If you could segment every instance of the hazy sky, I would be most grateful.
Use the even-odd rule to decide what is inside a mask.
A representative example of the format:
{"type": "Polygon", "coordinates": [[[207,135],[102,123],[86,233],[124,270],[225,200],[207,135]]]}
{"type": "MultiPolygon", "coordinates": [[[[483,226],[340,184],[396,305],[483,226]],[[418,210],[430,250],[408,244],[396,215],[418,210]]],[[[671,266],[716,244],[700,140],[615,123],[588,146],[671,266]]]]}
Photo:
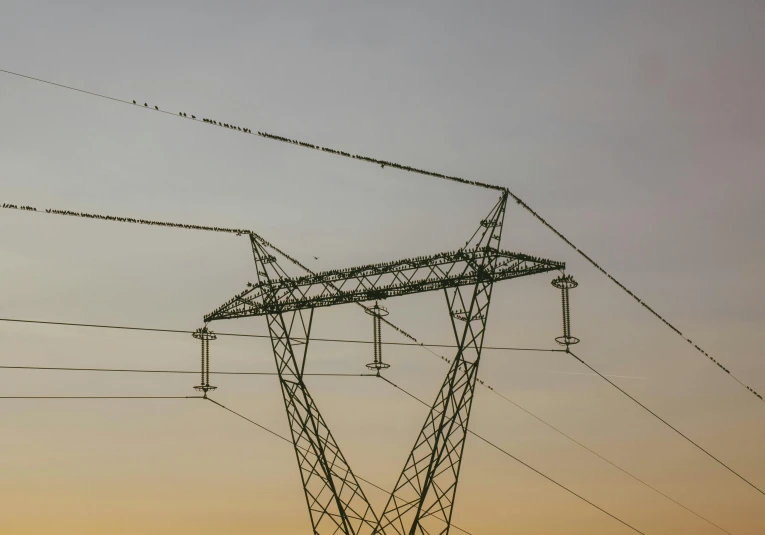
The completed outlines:
{"type": "MultiPolygon", "coordinates": [[[[0,68],[306,141],[509,187],[607,269],[751,386],[765,392],[763,351],[765,231],[765,3],[757,0],[437,2],[48,2],[0,1],[0,68]]],[[[0,74],[0,202],[252,229],[318,270],[452,250],[462,245],[497,199],[495,193],[287,146],[0,74]]],[[[208,403],[196,400],[98,401],[0,401],[0,503],[4,503],[0,534],[304,534],[310,529],[294,453],[287,444],[208,403]]],[[[0,317],[190,329],[255,277],[248,242],[242,237],[0,211],[0,317]]],[[[502,248],[565,261],[581,285],[572,294],[572,323],[582,357],[760,487],[765,486],[765,407],[514,204],[507,216],[502,248]]],[[[568,356],[556,353],[486,352],[480,375],[501,393],[735,535],[765,533],[765,498],[666,428],[568,356]]],[[[649,535],[722,533],[562,437],[486,389],[478,388],[471,428],[649,535]]],[[[471,437],[467,443],[453,522],[475,535],[613,535],[631,531],[500,453],[471,437]]],[[[375,378],[312,378],[308,385],[356,473],[391,488],[428,410],[375,378]]],[[[0,365],[197,369],[198,343],[189,336],[0,323],[0,365]]],[[[550,348],[560,333],[559,297],[547,274],[504,282],[495,287],[487,344],[550,348]]],[[[193,395],[196,376],[18,371],[0,370],[1,395],[193,395]]],[[[218,400],[279,432],[289,433],[275,377],[215,376],[218,400]]],[[[441,293],[388,300],[390,319],[425,342],[450,343],[452,335],[441,293]]],[[[422,348],[385,347],[391,380],[431,401],[448,367],[422,348]]],[[[212,344],[213,370],[274,371],[268,340],[226,338],[212,344]]],[[[370,346],[315,343],[308,366],[312,371],[363,372],[372,355],[370,346]]],[[[315,336],[370,339],[370,318],[350,305],[316,311],[315,336]]],[[[213,324],[218,331],[267,333],[263,318],[213,324]]],[[[381,510],[386,496],[369,489],[371,502],[381,510]]],[[[385,340],[404,340],[388,328],[385,340]]]]}

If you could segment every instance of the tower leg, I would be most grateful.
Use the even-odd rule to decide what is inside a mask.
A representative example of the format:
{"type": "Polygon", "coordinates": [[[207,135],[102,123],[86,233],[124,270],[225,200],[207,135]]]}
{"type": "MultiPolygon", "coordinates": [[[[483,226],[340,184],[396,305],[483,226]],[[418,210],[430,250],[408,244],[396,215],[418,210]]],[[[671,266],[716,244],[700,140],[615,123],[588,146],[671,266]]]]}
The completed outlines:
{"type": "Polygon", "coordinates": [[[269,330],[282,392],[314,534],[319,535],[346,534],[344,535],[371,534],[378,521],[364,493],[344,457],[303,381],[303,373],[313,313],[311,310],[269,315],[267,317],[269,330]],[[292,339],[294,330],[294,337],[306,339],[304,343],[292,339]]]}
{"type": "MultiPolygon", "coordinates": [[[[406,535],[447,535],[449,531],[474,392],[493,284],[488,276],[482,280],[479,275],[479,282],[472,287],[460,287],[444,291],[458,350],[454,359],[390,497],[375,533],[406,535]]],[[[482,248],[499,248],[507,197],[505,193],[465,247],[482,248]]],[[[483,265],[475,266],[477,272],[491,273],[496,267],[496,260],[486,260],[483,265]]]]}
{"type": "Polygon", "coordinates": [[[447,293],[458,348],[457,353],[406,463],[382,516],[376,533],[408,535],[448,534],[471,410],[492,284],[479,284],[465,292],[470,295],[467,307],[462,308],[463,296],[461,288],[447,293]]]}

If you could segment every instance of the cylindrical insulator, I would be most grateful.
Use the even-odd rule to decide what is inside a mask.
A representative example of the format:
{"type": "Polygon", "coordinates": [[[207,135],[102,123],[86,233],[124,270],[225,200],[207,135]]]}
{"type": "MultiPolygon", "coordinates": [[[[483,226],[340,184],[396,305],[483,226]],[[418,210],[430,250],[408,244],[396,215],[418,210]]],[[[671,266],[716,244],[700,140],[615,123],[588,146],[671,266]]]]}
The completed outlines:
{"type": "Polygon", "coordinates": [[[377,321],[377,317],[373,315],[373,363],[378,363],[378,353],[377,334],[378,326],[377,321]]]}
{"type": "Polygon", "coordinates": [[[216,387],[210,385],[209,377],[210,371],[210,366],[209,345],[210,341],[217,339],[216,335],[205,327],[197,330],[191,335],[196,339],[200,340],[201,352],[200,375],[200,385],[194,387],[195,389],[203,392],[205,397],[206,397],[208,391],[217,389],[216,387]]]}
{"type": "Polygon", "coordinates": [[[380,363],[382,360],[381,333],[381,320],[379,316],[375,316],[376,333],[375,344],[376,348],[375,357],[375,362],[380,363]]]}
{"type": "Polygon", "coordinates": [[[570,307],[569,290],[577,287],[578,283],[574,280],[572,276],[561,275],[552,281],[552,285],[561,290],[562,318],[563,335],[555,339],[558,344],[567,346],[579,343],[579,339],[571,335],[570,312],[570,307]]]}
{"type": "Polygon", "coordinates": [[[366,313],[373,317],[373,362],[366,365],[369,369],[377,370],[375,371],[379,374],[380,370],[390,367],[382,361],[381,320],[382,317],[388,315],[388,311],[377,303],[374,306],[366,309],[366,313]]]}
{"type": "Polygon", "coordinates": [[[569,337],[570,335],[569,299],[568,290],[567,288],[561,288],[562,313],[563,329],[563,333],[565,337],[569,337]]]}
{"type": "Polygon", "coordinates": [[[200,385],[205,385],[204,365],[205,367],[205,340],[201,338],[201,348],[200,379],[200,385]]]}
{"type": "Polygon", "coordinates": [[[209,348],[209,340],[205,342],[205,359],[206,363],[205,370],[205,386],[209,386],[209,371],[210,367],[209,348]]]}

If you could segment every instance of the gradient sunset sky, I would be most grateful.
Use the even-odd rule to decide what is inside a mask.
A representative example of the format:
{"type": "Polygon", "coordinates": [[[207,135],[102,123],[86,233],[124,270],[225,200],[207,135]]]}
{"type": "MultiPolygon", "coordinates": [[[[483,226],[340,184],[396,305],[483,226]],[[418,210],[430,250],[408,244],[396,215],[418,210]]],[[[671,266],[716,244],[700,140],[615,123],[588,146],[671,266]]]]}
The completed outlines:
{"type": "MultiPolygon", "coordinates": [[[[142,1],[128,2],[3,0],[0,10],[0,68],[150,105],[510,188],[594,259],[748,384],[764,394],[765,260],[765,2],[757,0],[613,0],[465,2],[262,2],[142,1]]],[[[353,161],[158,114],[0,73],[0,202],[180,222],[252,229],[318,271],[457,249],[498,199],[494,192],[353,161]]],[[[287,443],[201,400],[0,400],[0,535],[309,534],[310,526],[293,450],[287,443]]],[[[204,316],[255,279],[246,237],[0,210],[0,317],[194,330],[204,316]]],[[[501,248],[563,261],[581,285],[571,294],[573,334],[582,339],[577,354],[759,487],[765,487],[765,405],[683,341],[518,206],[510,202],[501,248]]],[[[765,534],[765,498],[563,353],[490,351],[483,356],[480,376],[497,391],[734,535],[765,534]]],[[[649,535],[723,533],[569,441],[485,388],[478,388],[470,428],[649,535]]],[[[474,535],[624,535],[634,532],[497,451],[468,437],[453,522],[474,535]]],[[[395,482],[428,410],[382,381],[367,377],[311,377],[307,382],[354,472],[390,489],[395,482]]],[[[188,335],[0,323],[0,365],[197,370],[199,344],[188,335]]],[[[545,274],[500,283],[495,287],[486,344],[551,349],[560,333],[560,297],[545,274]]],[[[0,369],[0,395],[193,395],[197,376],[0,369]]],[[[214,376],[217,400],[277,432],[289,434],[277,378],[270,376],[214,376]]],[[[442,293],[387,300],[391,320],[427,343],[453,343],[442,293]]],[[[448,366],[422,348],[386,346],[389,379],[430,402],[448,366]]],[[[275,371],[268,339],[222,337],[211,345],[213,370],[275,371]]],[[[311,349],[309,372],[364,373],[373,353],[367,345],[316,343],[311,349]]],[[[326,338],[371,339],[371,320],[353,305],[317,310],[313,334],[326,338]]],[[[218,331],[267,334],[264,318],[213,323],[218,331]]],[[[386,495],[367,487],[373,506],[382,511],[386,495]]],[[[383,329],[385,341],[407,341],[393,330],[383,329]]]]}

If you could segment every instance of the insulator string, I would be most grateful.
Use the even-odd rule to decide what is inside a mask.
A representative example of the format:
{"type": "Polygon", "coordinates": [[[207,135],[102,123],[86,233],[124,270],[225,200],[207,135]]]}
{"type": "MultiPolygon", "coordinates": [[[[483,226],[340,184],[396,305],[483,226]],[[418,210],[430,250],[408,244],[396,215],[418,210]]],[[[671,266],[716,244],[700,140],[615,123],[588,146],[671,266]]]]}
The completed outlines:
{"type": "Polygon", "coordinates": [[[204,347],[205,343],[204,340],[201,340],[201,346],[200,377],[200,385],[204,385],[205,383],[204,367],[205,363],[204,347]]]}
{"type": "Polygon", "coordinates": [[[209,352],[209,340],[205,340],[205,358],[206,362],[205,375],[205,386],[209,386],[210,361],[209,352]]]}

